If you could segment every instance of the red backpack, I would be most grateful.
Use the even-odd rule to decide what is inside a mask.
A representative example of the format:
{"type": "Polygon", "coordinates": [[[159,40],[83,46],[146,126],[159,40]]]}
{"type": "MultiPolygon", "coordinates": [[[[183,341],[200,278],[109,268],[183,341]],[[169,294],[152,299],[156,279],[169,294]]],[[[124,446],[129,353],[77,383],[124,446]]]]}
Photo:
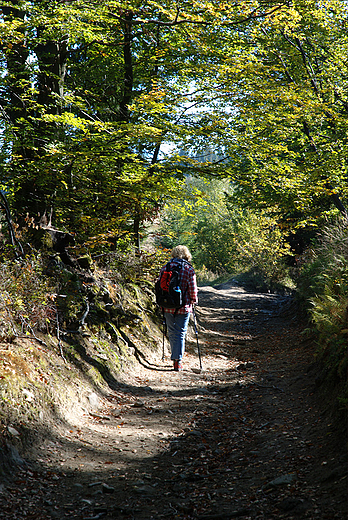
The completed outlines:
{"type": "Polygon", "coordinates": [[[167,263],[160,277],[157,281],[155,285],[156,303],[161,307],[171,309],[177,309],[184,306],[184,291],[180,284],[181,282],[181,270],[185,267],[183,267],[185,260],[180,259],[180,262],[175,261],[175,264],[167,263]]]}

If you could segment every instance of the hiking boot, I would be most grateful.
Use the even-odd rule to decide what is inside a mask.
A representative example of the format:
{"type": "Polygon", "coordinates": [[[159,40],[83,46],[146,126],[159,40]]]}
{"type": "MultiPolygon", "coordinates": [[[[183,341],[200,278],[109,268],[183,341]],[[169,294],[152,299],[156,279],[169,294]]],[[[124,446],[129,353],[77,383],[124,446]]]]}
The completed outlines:
{"type": "Polygon", "coordinates": [[[177,360],[174,360],[174,371],[182,371],[183,369],[183,367],[181,361],[177,360]]]}

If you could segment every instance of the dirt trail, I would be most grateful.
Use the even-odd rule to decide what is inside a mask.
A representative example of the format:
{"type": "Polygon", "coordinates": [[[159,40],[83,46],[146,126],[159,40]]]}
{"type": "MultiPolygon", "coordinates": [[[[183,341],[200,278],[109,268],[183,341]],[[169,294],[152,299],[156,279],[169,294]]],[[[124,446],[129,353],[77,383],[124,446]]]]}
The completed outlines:
{"type": "Polygon", "coordinates": [[[316,374],[313,363],[313,346],[305,341],[290,298],[266,294],[254,294],[232,283],[213,288],[201,288],[197,314],[203,369],[201,373],[193,372],[199,367],[194,330],[189,335],[183,373],[173,373],[169,359],[152,361],[125,375],[96,411],[43,443],[36,452],[36,460],[20,472],[15,483],[0,492],[0,519],[107,519],[181,519],[212,520],[236,518],[249,519],[347,519],[346,442],[338,439],[328,420],[328,414],[320,412],[315,382],[316,374]]]}

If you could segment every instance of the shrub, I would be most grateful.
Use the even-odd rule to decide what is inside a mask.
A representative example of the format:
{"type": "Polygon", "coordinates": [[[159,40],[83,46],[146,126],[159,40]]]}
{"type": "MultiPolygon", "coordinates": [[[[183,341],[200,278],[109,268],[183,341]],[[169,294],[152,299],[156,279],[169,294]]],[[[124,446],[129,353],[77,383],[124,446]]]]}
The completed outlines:
{"type": "Polygon", "coordinates": [[[286,237],[276,218],[264,210],[253,211],[232,205],[229,201],[229,194],[232,189],[228,180],[207,182],[199,179],[191,178],[187,179],[186,198],[168,203],[163,213],[163,217],[159,231],[160,243],[166,247],[172,247],[180,243],[187,245],[191,250],[195,266],[198,270],[205,269],[219,276],[223,276],[228,273],[250,272],[255,279],[262,280],[264,285],[268,288],[282,284],[288,276],[288,270],[283,260],[290,251],[290,247],[286,242],[286,237]]]}
{"type": "MultiPolygon", "coordinates": [[[[347,351],[348,329],[347,321],[348,299],[348,225],[346,220],[341,219],[333,224],[327,226],[323,231],[316,244],[312,249],[301,269],[301,273],[298,282],[298,288],[300,296],[306,307],[319,343],[318,357],[325,365],[330,379],[338,382],[347,380],[347,351]]],[[[340,402],[344,402],[347,397],[340,396],[340,402]]]]}
{"type": "Polygon", "coordinates": [[[9,261],[5,262],[0,265],[0,308],[1,326],[0,333],[3,339],[7,339],[20,333],[29,333],[35,330],[48,332],[55,320],[56,312],[53,300],[54,290],[51,285],[51,281],[47,277],[43,275],[42,268],[42,262],[40,257],[36,258],[32,256],[29,256],[19,261],[9,261]]]}

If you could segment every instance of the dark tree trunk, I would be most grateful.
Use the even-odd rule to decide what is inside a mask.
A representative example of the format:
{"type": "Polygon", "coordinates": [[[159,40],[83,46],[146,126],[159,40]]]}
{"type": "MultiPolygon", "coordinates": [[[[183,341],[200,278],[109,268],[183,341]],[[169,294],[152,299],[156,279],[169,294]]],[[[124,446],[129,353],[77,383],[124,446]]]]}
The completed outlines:
{"type": "Polygon", "coordinates": [[[133,229],[134,237],[134,245],[138,252],[140,252],[140,227],[141,221],[140,212],[138,212],[134,219],[133,229]]]}
{"type": "MultiPolygon", "coordinates": [[[[124,122],[128,123],[130,115],[129,112],[129,105],[132,101],[133,89],[133,70],[132,47],[132,41],[133,37],[132,30],[132,26],[133,12],[127,11],[124,16],[125,21],[124,24],[124,40],[123,45],[124,67],[124,84],[123,95],[119,107],[118,120],[124,122]]],[[[139,209],[135,207],[135,214],[133,222],[133,229],[134,245],[139,252],[140,250],[140,236],[141,214],[139,209]]]]}
{"type": "Polygon", "coordinates": [[[121,101],[120,101],[118,118],[120,121],[129,122],[129,104],[131,103],[133,90],[133,78],[132,45],[132,26],[131,22],[133,18],[133,13],[130,11],[125,12],[124,35],[123,52],[124,58],[124,84],[123,95],[121,101]]]}
{"type": "Polygon", "coordinates": [[[40,70],[38,77],[38,87],[39,93],[38,98],[38,102],[41,107],[45,107],[46,113],[53,114],[61,114],[61,102],[63,98],[64,90],[64,85],[67,63],[67,39],[59,41],[48,41],[44,44],[38,44],[35,50],[40,70]]]}
{"type": "MultiPolygon", "coordinates": [[[[23,122],[27,117],[26,92],[30,79],[27,64],[27,60],[29,56],[29,51],[26,45],[26,35],[24,25],[25,12],[14,7],[2,7],[1,9],[5,23],[15,21],[17,26],[17,33],[22,34],[15,40],[2,42],[4,53],[6,57],[7,75],[5,79],[9,93],[8,104],[4,107],[6,112],[7,120],[12,126],[13,136],[14,134],[13,144],[14,152],[24,156],[30,155],[28,150],[32,148],[25,141],[25,136],[27,136],[23,122]]],[[[13,4],[18,4],[18,2],[13,2],[13,4]]]]}
{"type": "Polygon", "coordinates": [[[61,113],[67,62],[67,38],[59,41],[50,41],[42,42],[43,29],[39,27],[37,31],[37,37],[40,42],[35,49],[39,71],[37,75],[37,98],[32,97],[27,104],[30,93],[31,81],[30,73],[27,63],[30,54],[27,46],[25,28],[25,17],[27,13],[19,8],[20,3],[14,0],[14,7],[1,7],[0,11],[7,22],[15,21],[17,36],[13,41],[3,42],[3,49],[6,57],[7,73],[6,79],[8,87],[8,105],[4,107],[13,137],[11,142],[13,159],[7,166],[9,177],[12,181],[16,194],[16,210],[17,216],[21,221],[27,213],[39,220],[46,213],[51,213],[51,201],[56,189],[53,175],[40,168],[40,161],[44,157],[47,144],[53,140],[59,138],[57,126],[53,123],[48,123],[40,117],[42,113],[55,115],[61,113]],[[41,175],[47,176],[44,180],[41,175]]]}
{"type": "MultiPolygon", "coordinates": [[[[36,46],[35,50],[40,71],[37,78],[38,82],[38,112],[44,111],[46,114],[57,115],[61,114],[64,91],[64,85],[67,66],[67,38],[59,41],[47,41],[36,46]]],[[[59,132],[57,126],[53,123],[48,123],[41,120],[37,134],[37,149],[40,151],[45,144],[51,140],[59,139],[59,132]]],[[[38,28],[38,36],[39,38],[43,28],[38,28]]]]}

